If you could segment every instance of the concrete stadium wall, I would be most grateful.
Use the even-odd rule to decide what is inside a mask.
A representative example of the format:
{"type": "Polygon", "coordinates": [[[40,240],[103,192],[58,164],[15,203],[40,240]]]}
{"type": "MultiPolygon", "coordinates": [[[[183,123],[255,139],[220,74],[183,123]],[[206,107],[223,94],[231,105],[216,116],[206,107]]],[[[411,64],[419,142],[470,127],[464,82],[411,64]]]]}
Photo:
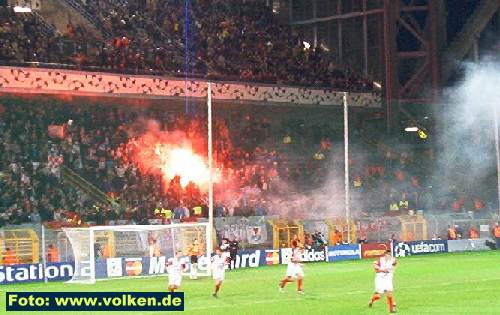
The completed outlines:
{"type": "MultiPolygon", "coordinates": [[[[150,76],[140,76],[52,69],[27,68],[15,67],[0,67],[0,92],[13,93],[36,93],[84,95],[101,95],[125,97],[130,96],[138,96],[164,98],[207,98],[207,81],[195,80],[186,81],[181,79],[150,76]]],[[[213,82],[212,87],[212,96],[214,100],[225,101],[237,100],[244,103],[293,104],[308,105],[341,106],[343,102],[343,92],[326,89],[320,89],[271,85],[263,85],[234,82],[213,82]]],[[[349,106],[364,108],[382,108],[381,94],[377,93],[369,93],[349,92],[348,97],[349,106]]]]}

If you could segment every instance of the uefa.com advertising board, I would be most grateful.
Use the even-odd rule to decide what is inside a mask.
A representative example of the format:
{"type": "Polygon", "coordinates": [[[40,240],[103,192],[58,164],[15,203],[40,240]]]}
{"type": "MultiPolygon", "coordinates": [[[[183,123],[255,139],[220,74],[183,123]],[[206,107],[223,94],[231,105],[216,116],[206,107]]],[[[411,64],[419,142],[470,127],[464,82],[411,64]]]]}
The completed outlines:
{"type": "MultiPolygon", "coordinates": [[[[442,253],[453,251],[487,250],[488,247],[482,246],[484,240],[459,240],[455,241],[435,240],[427,241],[398,242],[351,244],[324,247],[323,249],[305,249],[302,259],[305,263],[318,262],[332,262],[362,259],[373,259],[381,256],[389,248],[395,257],[406,257],[425,254],[442,253]]],[[[96,279],[156,275],[166,274],[166,256],[158,257],[112,258],[96,262],[96,279]]],[[[71,262],[62,262],[60,263],[48,263],[45,270],[42,264],[31,264],[7,266],[0,266],[0,285],[14,283],[44,281],[44,276],[50,281],[64,281],[72,278],[75,265],[71,262]]],[[[256,268],[260,266],[286,264],[290,263],[292,248],[282,248],[280,249],[256,250],[242,250],[238,252],[235,260],[232,264],[234,268],[256,268]]],[[[198,269],[202,271],[207,269],[207,261],[205,256],[199,260],[198,269]]],[[[87,271],[90,275],[90,264],[87,271]]]]}

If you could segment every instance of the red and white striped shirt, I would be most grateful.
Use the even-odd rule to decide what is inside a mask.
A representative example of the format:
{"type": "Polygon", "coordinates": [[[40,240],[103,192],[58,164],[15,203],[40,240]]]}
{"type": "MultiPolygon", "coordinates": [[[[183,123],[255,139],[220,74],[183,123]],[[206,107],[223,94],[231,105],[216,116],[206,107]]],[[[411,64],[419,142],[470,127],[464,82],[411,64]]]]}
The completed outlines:
{"type": "Polygon", "coordinates": [[[397,263],[396,258],[392,257],[386,259],[384,255],[383,257],[379,257],[374,263],[375,272],[378,273],[393,273],[395,267],[397,263]]]}
{"type": "Polygon", "coordinates": [[[169,274],[172,275],[182,275],[182,273],[186,266],[184,259],[181,258],[179,259],[175,257],[171,258],[169,258],[167,262],[167,269],[169,274]]]}
{"type": "Polygon", "coordinates": [[[302,249],[298,247],[296,247],[292,249],[292,253],[291,260],[292,263],[300,263],[302,260],[302,249]]]}

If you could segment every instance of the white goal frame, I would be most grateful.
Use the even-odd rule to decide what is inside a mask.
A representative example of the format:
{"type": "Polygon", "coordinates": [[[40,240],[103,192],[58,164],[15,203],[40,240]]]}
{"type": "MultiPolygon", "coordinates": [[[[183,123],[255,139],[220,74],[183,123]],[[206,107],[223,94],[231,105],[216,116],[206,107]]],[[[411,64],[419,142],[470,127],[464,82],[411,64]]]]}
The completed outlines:
{"type": "MultiPolygon", "coordinates": [[[[66,234],[73,248],[73,252],[75,259],[75,268],[74,272],[76,272],[76,266],[77,254],[75,251],[72,237],[68,236],[68,232],[77,231],[84,232],[88,231],[89,235],[88,245],[89,251],[88,255],[89,259],[90,275],[90,279],[86,280],[78,280],[72,279],[68,282],[79,283],[88,283],[93,284],[98,280],[105,280],[109,278],[100,279],[96,279],[96,269],[95,244],[95,236],[96,232],[105,231],[130,232],[159,231],[187,228],[200,227],[204,227],[206,239],[204,241],[205,246],[203,256],[205,256],[207,260],[207,272],[198,274],[201,276],[209,276],[211,268],[210,264],[211,248],[207,247],[212,245],[212,230],[210,227],[210,223],[206,222],[202,222],[198,223],[176,223],[165,225],[118,225],[100,226],[68,228],[63,228],[63,230],[66,234]]],[[[126,275],[119,278],[128,278],[126,275]]]]}

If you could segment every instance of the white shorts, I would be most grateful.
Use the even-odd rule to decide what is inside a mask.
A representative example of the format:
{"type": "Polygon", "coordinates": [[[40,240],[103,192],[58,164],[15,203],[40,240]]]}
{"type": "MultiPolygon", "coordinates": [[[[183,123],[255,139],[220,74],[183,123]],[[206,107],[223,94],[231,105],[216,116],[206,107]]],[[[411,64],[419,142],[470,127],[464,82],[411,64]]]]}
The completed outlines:
{"type": "Polygon", "coordinates": [[[382,294],[386,292],[392,292],[393,290],[393,274],[391,273],[387,274],[383,273],[377,273],[375,279],[375,292],[381,294],[382,294]]]}
{"type": "Polygon", "coordinates": [[[299,277],[303,277],[304,275],[303,269],[301,264],[294,263],[290,263],[287,268],[286,275],[288,277],[295,277],[293,278],[299,277]]]}
{"type": "Polygon", "coordinates": [[[219,281],[223,281],[225,277],[225,270],[214,270],[213,273],[213,279],[219,281]]]}
{"type": "Polygon", "coordinates": [[[169,286],[175,286],[179,287],[181,284],[182,279],[182,275],[169,275],[169,283],[168,281],[169,286]]]}

